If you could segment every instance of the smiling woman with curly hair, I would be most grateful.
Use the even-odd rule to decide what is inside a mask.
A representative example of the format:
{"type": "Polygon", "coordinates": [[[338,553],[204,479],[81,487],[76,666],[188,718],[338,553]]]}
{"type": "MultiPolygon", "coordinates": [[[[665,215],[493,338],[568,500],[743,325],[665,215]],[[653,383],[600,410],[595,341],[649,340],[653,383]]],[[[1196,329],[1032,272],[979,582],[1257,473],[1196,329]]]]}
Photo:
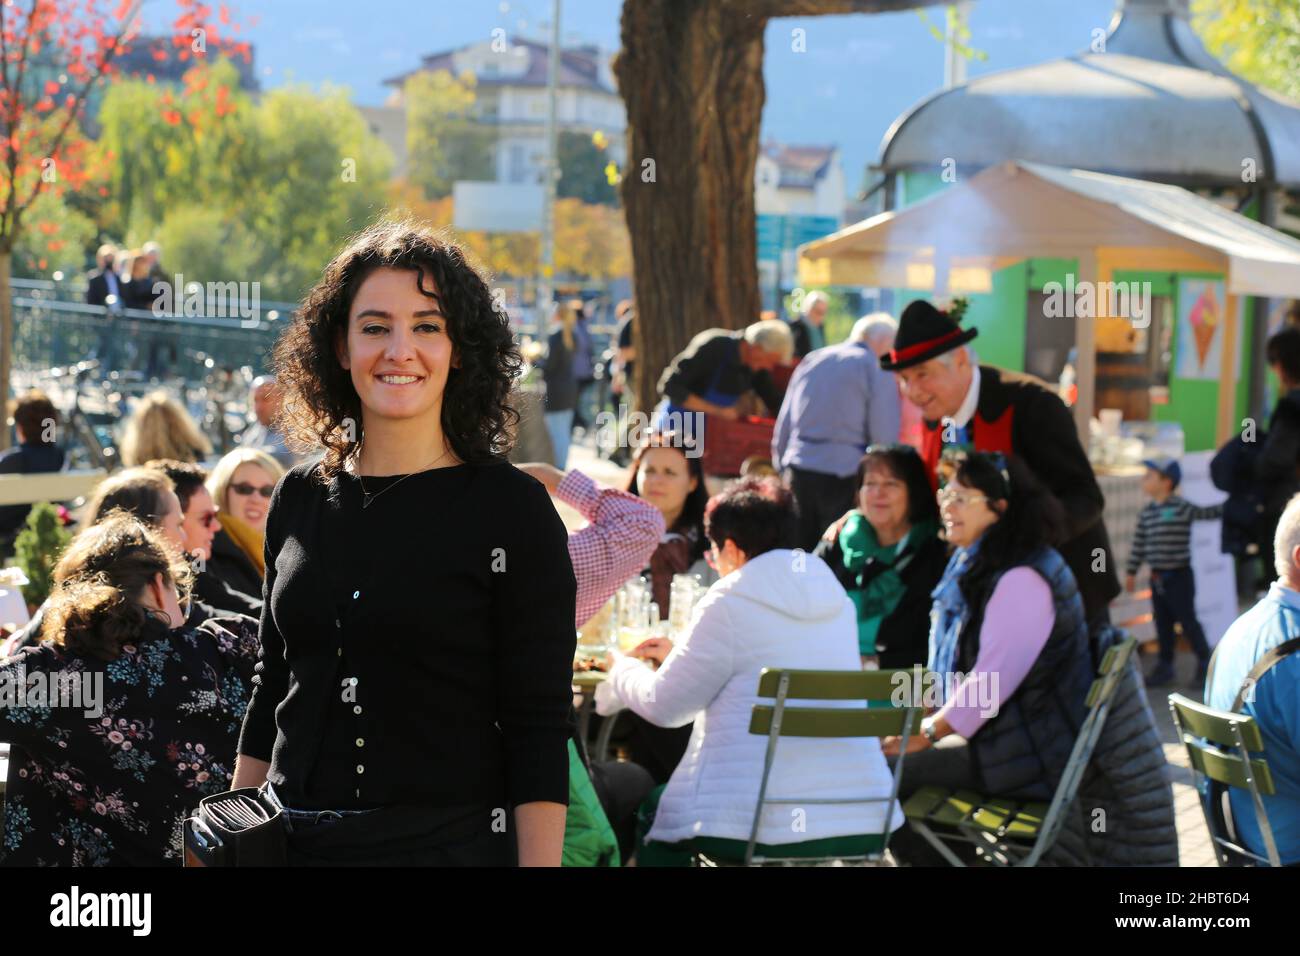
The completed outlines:
{"type": "Polygon", "coordinates": [[[510,403],[510,394],[522,365],[506,313],[497,309],[485,277],[469,263],[460,247],[405,222],[389,222],[373,226],[355,238],[328,266],[321,281],[309,293],[294,322],[277,343],[274,353],[275,376],[285,395],[283,416],[288,440],[306,452],[322,446],[327,450],[319,475],[327,479],[337,474],[363,435],[363,397],[340,353],[340,344],[349,323],[349,308],[365,280],[378,270],[398,270],[417,280],[416,290],[436,305],[455,304],[441,316],[457,353],[445,378],[440,427],[460,460],[478,462],[506,453],[519,417],[510,403]]]}
{"type": "Polygon", "coordinates": [[[385,221],[360,233],[332,261],[275,349],[276,377],[284,392],[283,420],[290,443],[326,448],[322,461],[293,468],[277,485],[267,518],[260,679],[245,719],[235,786],[267,785],[267,796],[285,808],[291,864],[559,864],[564,831],[575,589],[565,530],[543,486],[504,461],[518,417],[509,402],[521,363],[505,313],[496,308],[487,281],[453,241],[408,223],[385,221]]]}

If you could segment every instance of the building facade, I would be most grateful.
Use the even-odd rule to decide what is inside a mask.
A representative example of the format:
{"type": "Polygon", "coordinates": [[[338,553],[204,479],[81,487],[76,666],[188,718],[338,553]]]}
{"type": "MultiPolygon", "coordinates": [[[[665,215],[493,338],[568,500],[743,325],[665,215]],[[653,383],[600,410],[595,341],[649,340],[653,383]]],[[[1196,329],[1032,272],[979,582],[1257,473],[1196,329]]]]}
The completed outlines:
{"type": "MultiPolygon", "coordinates": [[[[476,82],[478,119],[493,126],[496,132],[495,158],[496,182],[513,184],[534,183],[542,180],[547,144],[549,46],[532,40],[496,38],[484,42],[425,56],[417,69],[384,81],[396,91],[388,107],[401,106],[401,89],[414,73],[444,70],[459,78],[472,75],[476,82]]],[[[611,56],[592,45],[565,48],[561,53],[557,100],[557,128],[590,136],[600,131],[609,143],[606,149],[611,161],[624,168],[626,161],[626,113],[611,72],[611,56]]]]}

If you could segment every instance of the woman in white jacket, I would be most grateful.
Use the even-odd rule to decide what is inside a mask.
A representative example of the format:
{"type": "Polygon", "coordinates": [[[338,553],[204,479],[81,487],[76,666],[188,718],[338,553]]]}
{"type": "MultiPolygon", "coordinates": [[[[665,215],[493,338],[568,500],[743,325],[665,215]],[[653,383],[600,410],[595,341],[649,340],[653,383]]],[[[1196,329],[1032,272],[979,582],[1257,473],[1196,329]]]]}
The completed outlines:
{"type": "MultiPolygon", "coordinates": [[[[709,557],[721,575],[697,607],[688,631],[676,644],[663,638],[646,641],[629,656],[615,655],[606,685],[622,705],[656,725],[673,728],[695,721],[687,751],[663,791],[652,794],[642,812],[649,829],[638,855],[638,865],[682,865],[692,849],[732,858],[743,857],[757,802],[767,738],[747,732],[756,703],[759,677],[763,668],[856,670],[860,668],[854,607],[833,573],[820,558],[788,549],[794,538],[794,511],[789,492],[773,479],[740,481],[709,501],[704,528],[712,546],[709,557]]],[[[876,739],[786,738],[779,742],[768,787],[768,798],[889,797],[892,777],[876,739]]],[[[758,832],[759,853],[812,856],[857,853],[878,848],[879,841],[862,838],[883,831],[887,800],[875,803],[833,804],[768,804],[758,832]]],[[[891,820],[902,823],[896,807],[891,820]]]]}

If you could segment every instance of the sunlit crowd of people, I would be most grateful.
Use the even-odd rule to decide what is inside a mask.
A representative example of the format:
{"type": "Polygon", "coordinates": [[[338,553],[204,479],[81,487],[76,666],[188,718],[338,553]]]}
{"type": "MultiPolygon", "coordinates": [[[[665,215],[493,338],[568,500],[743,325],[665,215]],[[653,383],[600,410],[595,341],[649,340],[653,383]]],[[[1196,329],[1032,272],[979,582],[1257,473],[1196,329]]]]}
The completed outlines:
{"type": "MultiPolygon", "coordinates": [[[[522,366],[519,344],[483,277],[452,242],[406,222],[383,222],[360,233],[331,261],[274,349],[272,374],[254,382],[244,442],[222,456],[176,398],[161,390],[142,399],[122,429],[121,470],[101,480],[76,516],[76,535],[58,560],[51,596],[4,645],[0,674],[103,674],[103,710],[0,708],[0,739],[11,744],[0,863],[7,865],[180,865],[199,800],[233,790],[255,792],[284,819],[284,860],[293,865],[688,865],[699,857],[740,860],[748,847],[798,858],[889,852],[901,864],[941,863],[889,802],[902,755],[900,802],[927,785],[1049,802],[1065,774],[1102,656],[1121,639],[1106,610],[1120,586],[1101,515],[1102,497],[1065,405],[1039,382],[977,362],[968,344],[975,336],[930,302],[913,302],[899,319],[868,315],[839,344],[825,341],[825,298],[810,297],[794,325],[778,319],[699,334],[658,379],[664,423],[637,445],[619,488],[568,467],[575,418],[592,375],[592,346],[580,303],[561,303],[543,360],[544,421],[520,423],[513,397],[522,366]],[[952,678],[915,733],[878,739],[788,738],[765,778],[766,736],[748,732],[763,669],[853,672],[920,668],[952,678]],[[681,575],[707,588],[684,628],[591,663],[604,674],[600,696],[624,760],[597,759],[575,716],[575,634],[635,577],[665,612],[681,575]],[[706,474],[700,453],[710,434],[670,428],[685,413],[729,421],[758,399],[775,420],[771,457],[728,484],[706,474]],[[509,463],[518,430],[541,425],[551,437],[552,462],[509,463]],[[797,828],[785,804],[754,813],[760,781],[774,797],[797,794],[811,800],[797,828]],[[580,514],[586,525],[568,532],[552,499],[580,514]],[[774,374],[799,358],[786,386],[774,374]]],[[[1105,805],[1113,824],[1100,834],[1075,806],[1052,860],[1072,864],[1177,865],[1178,845],[1160,741],[1136,670],[1127,676],[1079,790],[1079,805],[1105,805]]],[[[1300,862],[1300,774],[1293,690],[1259,710],[1278,769],[1270,808],[1287,862],[1300,862]]],[[[24,472],[56,471],[63,462],[38,424],[58,414],[34,394],[14,410],[24,472]]],[[[1279,577],[1271,599],[1299,613],[1300,507],[1292,501],[1276,528],[1279,577]]],[[[147,255],[123,272],[108,247],[94,295],[127,295],[147,255]]],[[[629,301],[615,346],[621,389],[639,370],[629,301]]]]}

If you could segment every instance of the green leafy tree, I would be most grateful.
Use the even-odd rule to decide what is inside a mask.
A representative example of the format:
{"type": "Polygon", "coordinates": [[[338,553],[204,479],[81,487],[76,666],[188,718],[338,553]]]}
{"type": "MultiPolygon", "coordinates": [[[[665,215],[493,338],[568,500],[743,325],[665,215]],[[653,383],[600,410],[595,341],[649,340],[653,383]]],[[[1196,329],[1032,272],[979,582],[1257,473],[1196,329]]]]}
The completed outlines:
{"type": "Polygon", "coordinates": [[[495,130],[483,123],[476,112],[476,82],[472,73],[459,78],[444,70],[416,73],[404,84],[403,93],[407,114],[407,142],[409,157],[409,180],[421,187],[427,199],[436,199],[451,195],[455,180],[491,180],[495,178],[494,158],[495,130]]]}
{"type": "Polygon", "coordinates": [[[559,198],[574,198],[588,204],[617,205],[617,190],[609,180],[606,169],[611,160],[606,150],[597,145],[592,136],[574,131],[560,131],[558,138],[557,155],[561,174],[557,188],[559,198]]]}
{"type": "Polygon", "coordinates": [[[14,272],[21,277],[43,277],[60,270],[69,275],[78,273],[84,268],[86,249],[95,243],[96,226],[91,218],[71,205],[65,196],[48,190],[38,196],[28,209],[26,227],[14,247],[14,272]]]}
{"type": "Polygon", "coordinates": [[[393,162],[390,150],[376,137],[343,90],[330,88],[319,94],[299,85],[274,90],[255,102],[238,91],[234,66],[221,63],[187,73],[181,90],[165,90],[139,80],[116,83],[105,96],[100,149],[114,171],[100,229],[137,243],[155,237],[162,243],[167,271],[183,273],[188,281],[259,281],[261,299],[294,300],[312,284],[342,239],[382,211],[393,162]]]}
{"type": "MultiPolygon", "coordinates": [[[[13,270],[15,249],[28,225],[27,216],[43,192],[74,193],[86,184],[86,143],[79,134],[80,122],[92,93],[117,72],[117,58],[132,45],[140,28],[142,0],[5,0],[0,6],[0,155],[0,397],[9,394],[14,347],[14,319],[10,281],[13,270]]],[[[172,22],[172,43],[156,47],[157,58],[183,60],[206,55],[207,44],[217,45],[231,20],[229,7],[221,5],[215,22],[212,6],[197,0],[176,0],[178,17],[172,22]]],[[[0,428],[0,448],[9,447],[9,432],[0,428]]],[[[248,55],[247,44],[234,44],[243,55],[248,55]]]]}
{"type": "Polygon", "coordinates": [[[263,297],[292,300],[306,292],[347,235],[359,229],[383,211],[393,164],[392,153],[371,131],[342,88],[332,88],[319,95],[305,87],[281,88],[267,95],[257,109],[256,140],[259,153],[258,178],[246,187],[249,193],[238,206],[251,233],[261,237],[260,256],[250,276],[264,281],[263,297]]]}
{"type": "Polygon", "coordinates": [[[247,276],[254,274],[261,252],[260,239],[253,235],[245,223],[212,206],[200,204],[189,204],[172,207],[154,234],[164,250],[166,271],[170,274],[179,272],[187,276],[187,280],[247,276]]]}
{"type": "Polygon", "coordinates": [[[32,507],[23,530],[19,533],[15,541],[15,562],[30,581],[22,589],[24,598],[30,604],[38,605],[44,602],[53,588],[53,573],[59,558],[71,539],[71,534],[61,525],[56,507],[48,503],[38,503],[32,507]]]}
{"type": "Polygon", "coordinates": [[[1245,79],[1295,100],[1300,99],[1300,4],[1294,0],[1194,0],[1194,25],[1212,54],[1245,79]]]}

